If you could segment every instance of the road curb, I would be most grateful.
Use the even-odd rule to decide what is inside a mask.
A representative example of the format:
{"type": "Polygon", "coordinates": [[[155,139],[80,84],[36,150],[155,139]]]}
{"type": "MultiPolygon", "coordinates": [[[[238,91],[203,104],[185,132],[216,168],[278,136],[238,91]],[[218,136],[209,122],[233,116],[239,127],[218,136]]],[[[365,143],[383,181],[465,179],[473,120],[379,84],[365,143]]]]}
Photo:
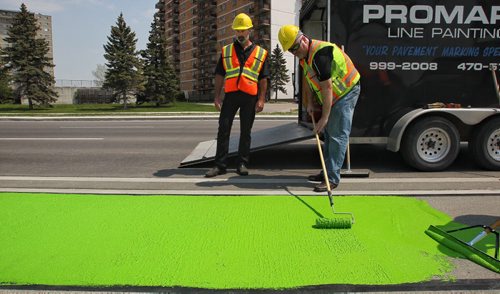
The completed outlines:
{"type": "MultiPolygon", "coordinates": [[[[39,193],[62,194],[83,194],[106,195],[154,196],[166,196],[170,195],[193,196],[260,196],[264,197],[271,196],[288,196],[292,195],[309,196],[324,196],[324,193],[317,193],[310,190],[271,189],[267,190],[195,190],[175,189],[169,190],[121,189],[100,189],[78,188],[13,188],[5,187],[0,189],[0,193],[39,193]]],[[[440,197],[477,196],[497,196],[499,191],[491,190],[477,190],[443,190],[439,191],[433,190],[417,190],[383,191],[355,190],[335,191],[331,192],[333,196],[383,196],[430,197],[440,197]]]]}

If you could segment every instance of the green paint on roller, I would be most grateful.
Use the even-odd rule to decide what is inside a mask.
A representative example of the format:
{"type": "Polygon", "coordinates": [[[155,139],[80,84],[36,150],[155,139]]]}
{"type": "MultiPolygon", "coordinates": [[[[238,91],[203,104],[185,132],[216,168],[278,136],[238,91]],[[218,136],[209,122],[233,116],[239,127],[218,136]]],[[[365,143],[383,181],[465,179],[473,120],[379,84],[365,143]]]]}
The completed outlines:
{"type": "Polygon", "coordinates": [[[350,230],[320,230],[313,228],[317,216],[331,216],[331,208],[325,204],[325,197],[259,196],[144,196],[64,195],[0,193],[0,285],[21,285],[40,284],[44,285],[105,286],[117,285],[144,286],[178,286],[217,289],[279,289],[313,285],[336,284],[394,284],[419,282],[438,277],[448,279],[452,266],[433,240],[423,234],[430,223],[449,223],[452,219],[420,200],[400,197],[336,197],[336,205],[356,214],[356,223],[350,230]]]}
{"type": "Polygon", "coordinates": [[[342,229],[348,229],[352,227],[352,220],[349,216],[349,218],[320,218],[316,219],[316,221],[315,228],[322,229],[337,229],[335,228],[342,229]]]}

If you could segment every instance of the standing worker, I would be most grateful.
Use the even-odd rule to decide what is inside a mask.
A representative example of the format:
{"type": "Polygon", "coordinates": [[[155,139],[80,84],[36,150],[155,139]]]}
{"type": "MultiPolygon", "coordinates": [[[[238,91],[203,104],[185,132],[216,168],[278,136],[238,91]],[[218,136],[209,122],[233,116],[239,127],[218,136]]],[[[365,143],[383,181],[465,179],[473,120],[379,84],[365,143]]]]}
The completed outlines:
{"type": "Polygon", "coordinates": [[[236,39],[232,44],[224,46],[215,71],[215,94],[214,105],[220,113],[217,140],[217,149],[215,159],[215,167],[206,173],[204,177],[213,177],[226,173],[230,134],[233,121],[236,113],[239,108],[240,124],[240,136],[238,152],[238,159],[236,172],[240,175],[244,176],[248,175],[248,168],[251,140],[251,131],[256,113],[261,112],[264,107],[269,71],[266,60],[268,51],[250,41],[253,24],[249,16],[241,12],[234,19],[232,28],[235,32],[236,39]],[[224,84],[224,101],[220,98],[224,84]]]}
{"type": "MultiPolygon", "coordinates": [[[[298,27],[293,25],[284,25],[279,29],[278,38],[284,51],[288,51],[300,59],[300,64],[303,69],[305,79],[310,87],[304,87],[305,100],[307,98],[307,111],[312,118],[314,114],[313,94],[322,108],[321,118],[317,121],[313,133],[318,134],[324,130],[324,140],[325,144],[324,155],[327,173],[331,189],[336,188],[340,182],[340,171],[344,160],[351,128],[354,109],[360,93],[360,75],[350,59],[337,45],[324,41],[312,39],[302,33],[298,27]]],[[[312,181],[322,181],[314,188],[314,192],[326,192],[327,188],[322,171],[318,174],[307,177],[312,181]]]]}

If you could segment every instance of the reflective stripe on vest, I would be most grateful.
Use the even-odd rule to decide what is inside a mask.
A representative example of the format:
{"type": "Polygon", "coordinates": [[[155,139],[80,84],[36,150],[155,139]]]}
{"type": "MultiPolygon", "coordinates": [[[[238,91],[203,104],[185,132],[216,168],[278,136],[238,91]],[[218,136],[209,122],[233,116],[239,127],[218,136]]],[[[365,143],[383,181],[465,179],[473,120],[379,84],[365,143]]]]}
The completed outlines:
{"type": "Polygon", "coordinates": [[[331,46],[333,47],[333,59],[331,71],[332,91],[333,98],[332,105],[351,90],[354,85],[359,81],[360,77],[359,73],[350,59],[338,46],[332,43],[316,40],[311,40],[311,47],[308,59],[306,63],[305,60],[301,59],[299,64],[302,66],[306,80],[312,89],[317,95],[318,102],[322,105],[324,100],[324,98],[321,92],[321,86],[315,70],[313,69],[312,64],[315,54],[324,47],[331,46]]]}
{"type": "Polygon", "coordinates": [[[264,62],[267,56],[267,50],[264,49],[257,45],[255,47],[243,66],[241,67],[233,44],[224,46],[222,50],[222,55],[223,65],[226,72],[225,79],[225,93],[238,91],[242,91],[251,95],[257,95],[258,89],[258,78],[264,62]]]}

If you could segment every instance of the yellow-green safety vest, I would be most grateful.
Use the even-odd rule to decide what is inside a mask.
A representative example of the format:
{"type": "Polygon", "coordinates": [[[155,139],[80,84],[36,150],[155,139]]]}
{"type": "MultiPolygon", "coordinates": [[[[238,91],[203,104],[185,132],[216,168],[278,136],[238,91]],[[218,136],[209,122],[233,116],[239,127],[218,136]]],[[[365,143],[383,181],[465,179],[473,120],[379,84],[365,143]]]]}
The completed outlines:
{"type": "Polygon", "coordinates": [[[331,71],[332,90],[333,98],[332,105],[350,91],[360,79],[360,75],[359,73],[350,59],[338,46],[332,43],[313,39],[311,40],[309,56],[307,62],[303,59],[300,60],[300,64],[303,68],[304,76],[309,85],[317,95],[317,99],[320,105],[323,105],[324,98],[321,92],[321,88],[317,74],[312,65],[313,60],[316,53],[323,48],[329,46],[333,47],[333,59],[331,71]]]}

